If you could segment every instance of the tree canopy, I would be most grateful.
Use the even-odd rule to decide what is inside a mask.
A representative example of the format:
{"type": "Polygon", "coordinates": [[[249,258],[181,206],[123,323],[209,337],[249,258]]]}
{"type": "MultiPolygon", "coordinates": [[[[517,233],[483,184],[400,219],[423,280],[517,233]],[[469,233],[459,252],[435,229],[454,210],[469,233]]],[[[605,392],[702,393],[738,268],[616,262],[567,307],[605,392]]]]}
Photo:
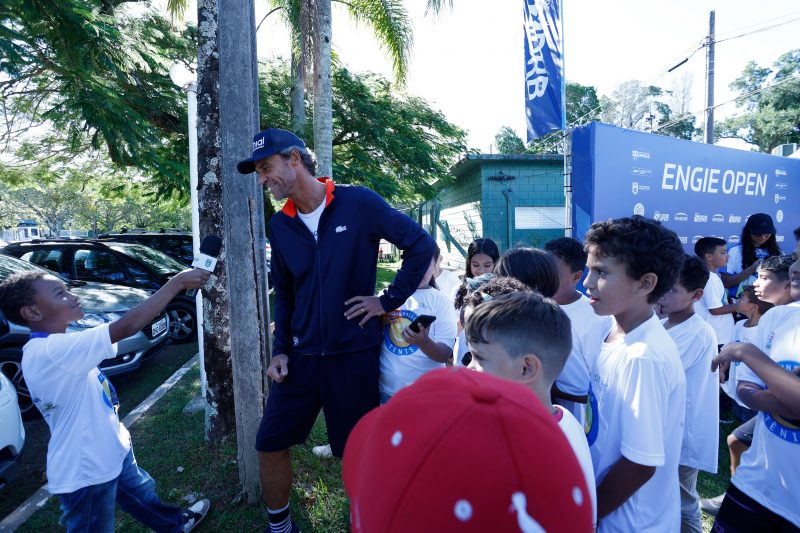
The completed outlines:
{"type": "MultiPolygon", "coordinates": [[[[354,74],[341,66],[333,66],[333,128],[334,175],[339,182],[367,185],[393,203],[411,204],[434,195],[433,181],[446,179],[451,165],[465,150],[466,131],[448,122],[442,113],[432,108],[423,99],[394,91],[389,80],[375,74],[354,74]]],[[[262,63],[260,77],[261,127],[279,127],[290,129],[290,75],[287,63],[281,60],[262,63]]],[[[303,139],[311,145],[312,134],[308,126],[303,139]]],[[[306,113],[313,114],[313,109],[309,108],[306,113]]]]}
{"type": "Polygon", "coordinates": [[[759,151],[768,152],[778,145],[786,143],[800,143],[800,48],[781,55],[773,64],[771,68],[760,67],[753,61],[749,62],[740,76],[729,86],[741,96],[736,105],[743,110],[742,114],[719,123],[716,136],[739,138],[757,146],[759,151]]]}
{"type": "Polygon", "coordinates": [[[127,7],[128,2],[117,0],[60,0],[56,2],[32,2],[24,0],[6,0],[0,4],[0,103],[5,119],[0,135],[0,142],[15,152],[17,163],[30,166],[47,161],[56,155],[71,154],[76,157],[89,151],[102,149],[117,167],[135,167],[156,180],[159,192],[165,195],[183,192],[188,168],[185,99],[179,88],[174,86],[167,73],[170,65],[177,60],[188,62],[195,54],[191,29],[179,35],[167,19],[149,10],[133,15],[127,7]],[[41,143],[41,129],[47,129],[47,142],[41,143]]]}

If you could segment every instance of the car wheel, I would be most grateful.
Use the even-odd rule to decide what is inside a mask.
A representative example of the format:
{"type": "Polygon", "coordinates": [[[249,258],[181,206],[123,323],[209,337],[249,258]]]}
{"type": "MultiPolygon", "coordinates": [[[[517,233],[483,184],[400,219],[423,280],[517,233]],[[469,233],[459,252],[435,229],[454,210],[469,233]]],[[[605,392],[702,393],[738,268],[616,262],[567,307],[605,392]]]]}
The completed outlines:
{"type": "Polygon", "coordinates": [[[170,330],[169,335],[173,343],[183,343],[197,341],[197,322],[194,306],[183,303],[173,303],[167,307],[166,311],[169,316],[170,324],[170,330]]]}
{"type": "Polygon", "coordinates": [[[39,416],[39,412],[33,403],[30,393],[23,377],[21,365],[22,355],[22,351],[21,347],[7,347],[0,350],[0,370],[11,382],[14,386],[17,393],[20,411],[24,420],[29,420],[39,416]]]}

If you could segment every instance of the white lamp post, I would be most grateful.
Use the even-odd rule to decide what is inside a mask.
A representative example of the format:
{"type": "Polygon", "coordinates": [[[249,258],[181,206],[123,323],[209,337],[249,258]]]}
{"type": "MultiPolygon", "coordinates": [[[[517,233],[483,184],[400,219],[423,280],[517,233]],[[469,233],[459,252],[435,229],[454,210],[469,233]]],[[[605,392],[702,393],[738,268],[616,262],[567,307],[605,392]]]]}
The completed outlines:
{"type": "MultiPolygon", "coordinates": [[[[196,66],[192,65],[191,69],[179,62],[174,64],[170,69],[170,77],[174,84],[181,88],[187,94],[188,106],[189,162],[190,184],[191,221],[193,241],[193,254],[196,258],[199,253],[200,242],[199,229],[199,209],[197,189],[198,184],[197,157],[198,148],[197,139],[197,109],[196,66]]],[[[198,291],[196,295],[196,317],[198,337],[198,353],[200,368],[201,396],[205,400],[206,392],[206,377],[204,365],[203,320],[202,292],[198,291]]]]}

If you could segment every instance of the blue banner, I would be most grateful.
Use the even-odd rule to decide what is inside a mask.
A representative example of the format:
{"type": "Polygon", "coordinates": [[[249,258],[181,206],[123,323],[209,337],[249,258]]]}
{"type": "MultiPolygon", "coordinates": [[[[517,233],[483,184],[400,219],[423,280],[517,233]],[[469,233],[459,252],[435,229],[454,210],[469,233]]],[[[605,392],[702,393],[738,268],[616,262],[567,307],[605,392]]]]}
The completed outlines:
{"type": "Polygon", "coordinates": [[[528,142],[542,135],[565,128],[562,26],[560,0],[523,0],[524,11],[525,63],[525,101],[528,142]]]}
{"type": "Polygon", "coordinates": [[[749,214],[760,212],[771,215],[777,230],[776,238],[782,251],[791,253],[794,248],[793,230],[800,226],[800,160],[710,145],[624,129],[601,123],[593,123],[574,130],[572,140],[573,225],[576,238],[581,239],[592,222],[637,214],[658,220],[677,233],[687,253],[694,254],[694,243],[703,236],[718,236],[733,245],[739,242],[742,229],[749,214]]]}

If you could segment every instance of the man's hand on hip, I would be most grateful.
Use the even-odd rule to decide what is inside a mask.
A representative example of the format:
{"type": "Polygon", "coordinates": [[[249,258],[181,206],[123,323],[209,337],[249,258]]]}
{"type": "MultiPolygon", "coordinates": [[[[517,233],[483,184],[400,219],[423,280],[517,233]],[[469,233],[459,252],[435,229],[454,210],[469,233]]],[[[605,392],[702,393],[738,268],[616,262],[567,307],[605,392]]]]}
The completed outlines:
{"type": "Polygon", "coordinates": [[[378,296],[356,296],[345,301],[345,306],[352,306],[345,311],[345,317],[349,320],[360,317],[359,326],[362,327],[367,323],[370,318],[382,316],[385,312],[378,296]]]}
{"type": "Polygon", "coordinates": [[[268,377],[272,378],[276,382],[280,383],[285,379],[288,374],[288,356],[284,354],[277,354],[272,356],[267,372],[268,377]]]}

